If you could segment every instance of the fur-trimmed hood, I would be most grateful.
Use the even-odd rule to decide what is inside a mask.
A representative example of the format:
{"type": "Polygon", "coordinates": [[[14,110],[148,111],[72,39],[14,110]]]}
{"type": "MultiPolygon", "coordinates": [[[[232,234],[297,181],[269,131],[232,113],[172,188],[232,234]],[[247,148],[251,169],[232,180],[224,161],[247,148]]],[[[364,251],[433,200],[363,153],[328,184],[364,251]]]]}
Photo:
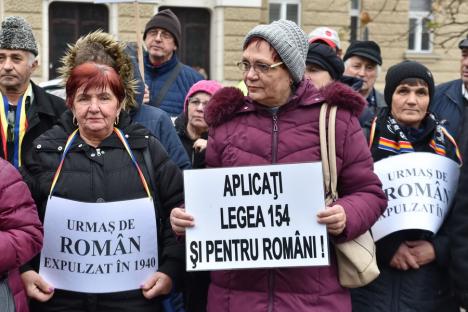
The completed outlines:
{"type": "Polygon", "coordinates": [[[125,89],[125,97],[121,107],[126,110],[137,106],[136,99],[136,80],[134,79],[133,66],[129,55],[125,52],[126,44],[118,41],[110,34],[100,31],[95,31],[78,39],[76,43],[68,46],[65,56],[61,59],[62,65],[58,70],[61,76],[64,85],[71,74],[72,69],[76,66],[89,61],[111,66],[116,70],[123,82],[125,89]],[[99,55],[94,52],[102,50],[104,55],[99,55]]]}
{"type": "MultiPolygon", "coordinates": [[[[283,107],[285,108],[296,105],[303,105],[305,106],[319,104],[326,101],[331,105],[335,105],[339,107],[351,111],[355,116],[359,116],[367,104],[366,100],[357,92],[345,85],[339,82],[334,82],[323,88],[318,90],[307,80],[303,80],[298,86],[295,93],[283,107]]],[[[257,104],[250,98],[244,95],[240,89],[233,87],[225,87],[214,94],[205,110],[205,119],[208,125],[212,127],[218,126],[231,119],[234,115],[255,110],[257,109],[257,104]]]]}

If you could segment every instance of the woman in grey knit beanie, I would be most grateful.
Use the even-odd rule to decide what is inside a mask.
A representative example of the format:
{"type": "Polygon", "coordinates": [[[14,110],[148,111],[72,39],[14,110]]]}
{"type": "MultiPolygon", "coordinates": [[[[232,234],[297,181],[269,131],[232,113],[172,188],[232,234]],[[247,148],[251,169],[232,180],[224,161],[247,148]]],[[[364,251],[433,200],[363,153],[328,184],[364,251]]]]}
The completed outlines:
{"type": "MultiPolygon", "coordinates": [[[[289,246],[288,240],[302,241],[312,237],[298,230],[297,221],[305,219],[297,216],[303,208],[311,214],[307,219],[311,226],[321,224],[330,237],[330,241],[348,241],[367,231],[386,207],[386,198],[381,189],[380,182],[373,172],[371,156],[357,118],[366,103],[361,96],[343,84],[334,82],[318,90],[303,78],[308,45],[304,32],[292,21],[280,20],[267,25],[255,26],[244,39],[242,58],[238,65],[249,93],[245,97],[240,90],[232,87],[219,90],[212,97],[205,110],[205,119],[210,128],[205,160],[208,167],[231,167],[320,161],[319,115],[324,102],[337,107],[335,135],[339,199],[326,208],[305,200],[299,205],[289,207],[288,226],[284,225],[291,233],[287,238],[279,234],[277,227],[256,225],[248,226],[248,239],[243,238],[234,230],[222,230],[218,227],[209,227],[210,237],[203,244],[217,241],[216,254],[225,257],[239,255],[238,259],[230,259],[231,270],[211,272],[211,282],[208,295],[207,311],[222,311],[235,312],[292,311],[351,312],[351,303],[349,291],[341,286],[337,274],[337,266],[333,246],[326,246],[316,256],[296,253],[301,245],[289,246]],[[267,232],[286,244],[274,247],[283,255],[274,263],[269,262],[268,254],[271,250],[261,244],[267,232]],[[312,266],[300,267],[290,267],[285,263],[302,256],[312,266]],[[317,258],[324,260],[325,255],[329,255],[329,265],[317,267],[317,258]],[[257,257],[250,253],[256,246],[248,241],[258,241],[257,257]],[[229,240],[217,240],[223,235],[231,235],[229,240]],[[242,246],[231,243],[242,241],[246,243],[242,246]],[[244,271],[238,268],[251,268],[244,271]]],[[[182,208],[173,208],[170,219],[173,231],[178,235],[184,235],[186,228],[197,224],[198,228],[207,227],[201,214],[190,215],[182,208]]],[[[214,220],[220,220],[222,216],[214,203],[211,194],[204,197],[206,206],[214,220]]],[[[305,187],[321,189],[322,178],[317,177],[317,182],[305,187]]],[[[203,261],[220,262],[203,254],[203,261]]],[[[187,258],[194,259],[194,250],[189,248],[187,258]]],[[[260,207],[266,219],[268,207],[260,207]]],[[[190,191],[192,185],[186,185],[185,191],[190,191]]],[[[283,170],[272,166],[269,170],[283,170]]],[[[249,200],[255,200],[255,195],[250,195],[249,200]]],[[[245,201],[246,196],[236,198],[245,201]]],[[[190,247],[194,242],[187,241],[190,247]]],[[[281,199],[276,204],[282,204],[281,199]]]]}

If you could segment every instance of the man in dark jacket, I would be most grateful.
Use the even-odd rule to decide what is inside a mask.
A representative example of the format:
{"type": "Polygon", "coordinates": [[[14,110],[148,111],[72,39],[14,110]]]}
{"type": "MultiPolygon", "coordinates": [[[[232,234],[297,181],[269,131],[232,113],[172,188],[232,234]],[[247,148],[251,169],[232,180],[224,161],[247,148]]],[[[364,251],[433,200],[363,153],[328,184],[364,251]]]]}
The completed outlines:
{"type": "Polygon", "coordinates": [[[181,25],[176,15],[171,10],[167,9],[159,12],[150,19],[146,25],[143,37],[147,51],[144,55],[144,78],[150,93],[150,100],[148,104],[159,107],[174,118],[182,112],[185,96],[191,86],[196,82],[204,78],[192,68],[180,62],[175,53],[180,46],[181,38],[181,25]]]}
{"type": "Polygon", "coordinates": [[[61,114],[66,109],[64,101],[60,98],[47,93],[31,81],[31,76],[39,64],[36,59],[38,52],[37,46],[30,26],[22,17],[8,17],[2,23],[0,34],[0,114],[1,134],[0,139],[2,146],[0,157],[6,159],[17,168],[21,167],[21,162],[25,154],[29,153],[34,139],[54,125],[61,114]]]}
{"type": "Polygon", "coordinates": [[[363,83],[359,92],[367,100],[367,104],[363,111],[359,117],[359,120],[362,128],[368,128],[373,119],[381,108],[388,106],[386,105],[383,95],[374,88],[374,85],[378,76],[382,62],[381,51],[379,45],[373,41],[354,41],[348,48],[343,58],[345,69],[344,75],[354,77],[361,79],[363,83]]]}
{"type": "Polygon", "coordinates": [[[459,42],[459,47],[461,51],[460,68],[460,79],[450,81],[437,86],[434,97],[434,101],[431,110],[442,122],[444,126],[460,144],[460,151],[466,151],[465,147],[468,134],[468,127],[464,127],[465,121],[468,120],[468,112],[465,108],[468,104],[468,37],[459,42]]]}

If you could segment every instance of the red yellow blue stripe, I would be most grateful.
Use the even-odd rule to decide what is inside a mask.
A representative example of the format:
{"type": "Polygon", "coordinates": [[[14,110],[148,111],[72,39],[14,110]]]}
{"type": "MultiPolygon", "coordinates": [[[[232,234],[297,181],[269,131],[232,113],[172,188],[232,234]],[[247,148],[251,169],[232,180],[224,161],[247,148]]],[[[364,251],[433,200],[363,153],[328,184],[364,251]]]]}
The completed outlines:
{"type": "MultiPolygon", "coordinates": [[[[19,98],[16,111],[14,129],[14,147],[12,163],[18,169],[22,164],[21,153],[22,155],[22,143],[28,127],[28,124],[26,112],[26,102],[27,98],[31,95],[32,90],[31,83],[27,89],[25,93],[19,98]]],[[[2,141],[4,158],[8,160],[7,137],[8,125],[7,116],[9,109],[9,105],[8,98],[4,95],[1,96],[0,111],[1,135],[2,141]]]]}
{"type": "Polygon", "coordinates": [[[379,139],[378,148],[384,150],[390,151],[396,153],[413,152],[414,150],[410,142],[406,141],[396,141],[381,137],[379,139]]]}

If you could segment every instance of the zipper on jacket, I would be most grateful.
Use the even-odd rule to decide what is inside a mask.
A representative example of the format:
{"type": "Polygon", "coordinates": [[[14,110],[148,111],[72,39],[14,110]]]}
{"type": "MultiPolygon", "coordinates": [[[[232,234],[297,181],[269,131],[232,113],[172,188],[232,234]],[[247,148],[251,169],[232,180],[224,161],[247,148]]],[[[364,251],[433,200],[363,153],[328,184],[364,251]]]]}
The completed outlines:
{"type": "Polygon", "coordinates": [[[273,312],[274,298],[274,292],[275,274],[274,269],[269,269],[268,276],[268,312],[273,312]]]}
{"type": "Polygon", "coordinates": [[[277,121],[278,118],[276,113],[275,112],[272,116],[273,120],[273,126],[272,145],[272,162],[274,165],[277,161],[277,157],[278,141],[278,133],[279,129],[277,121]]]}

